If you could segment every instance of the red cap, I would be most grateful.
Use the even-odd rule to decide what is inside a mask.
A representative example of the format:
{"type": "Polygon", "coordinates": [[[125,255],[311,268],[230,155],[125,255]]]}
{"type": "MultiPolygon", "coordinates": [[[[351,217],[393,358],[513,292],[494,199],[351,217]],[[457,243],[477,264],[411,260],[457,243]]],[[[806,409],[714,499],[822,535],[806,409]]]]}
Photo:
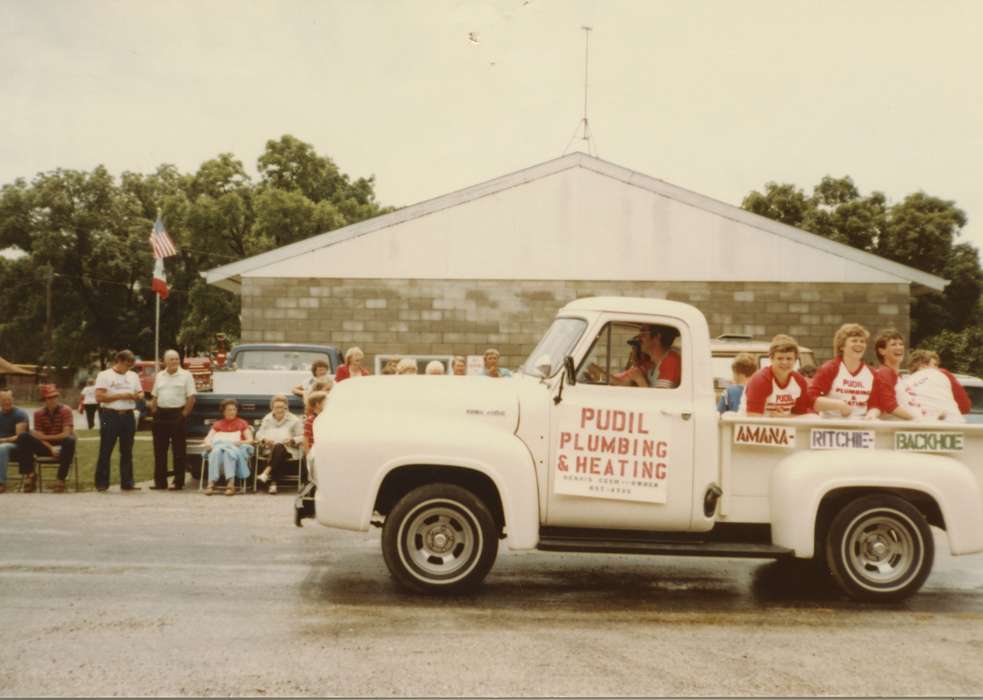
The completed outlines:
{"type": "Polygon", "coordinates": [[[53,397],[58,397],[60,394],[55,384],[45,384],[40,386],[40,395],[42,399],[47,399],[53,397]]]}

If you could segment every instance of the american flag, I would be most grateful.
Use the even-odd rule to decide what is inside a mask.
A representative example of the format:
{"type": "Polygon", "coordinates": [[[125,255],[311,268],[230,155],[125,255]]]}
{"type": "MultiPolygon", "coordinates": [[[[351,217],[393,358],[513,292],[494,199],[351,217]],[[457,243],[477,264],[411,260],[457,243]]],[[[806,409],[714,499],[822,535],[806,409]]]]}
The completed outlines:
{"type": "Polygon", "coordinates": [[[172,239],[168,235],[159,216],[155,222],[149,238],[153,251],[154,259],[161,259],[178,254],[172,239]]]}

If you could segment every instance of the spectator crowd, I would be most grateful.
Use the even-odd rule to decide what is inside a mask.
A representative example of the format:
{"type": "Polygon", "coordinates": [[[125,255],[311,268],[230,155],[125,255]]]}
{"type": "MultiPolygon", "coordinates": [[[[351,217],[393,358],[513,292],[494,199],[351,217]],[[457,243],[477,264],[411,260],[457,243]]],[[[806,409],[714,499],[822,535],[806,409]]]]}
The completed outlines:
{"type": "MultiPolygon", "coordinates": [[[[362,365],[365,355],[359,347],[351,347],[332,379],[328,362],[319,359],[311,364],[311,376],[291,392],[304,400],[304,418],[291,414],[287,395],[277,395],[270,401],[270,409],[256,431],[238,415],[239,406],[234,399],[221,402],[221,417],[216,418],[203,442],[207,465],[205,495],[219,493],[217,485],[224,477],[226,495],[236,495],[236,482],[242,483],[251,475],[273,495],[290,465],[310,460],[314,438],[313,425],[334,383],[370,375],[362,365]]],[[[33,413],[33,425],[27,413],[14,405],[12,391],[0,389],[0,493],[5,493],[9,464],[16,462],[21,476],[21,490],[28,493],[38,490],[36,456],[57,462],[57,476],[49,490],[58,493],[66,491],[66,480],[75,459],[76,441],[73,411],[60,400],[60,393],[54,385],[42,385],[40,393],[44,406],[33,413]]],[[[96,491],[103,492],[109,489],[112,452],[119,448],[120,490],[126,492],[141,490],[134,482],[133,452],[137,423],[137,402],[145,398],[139,379],[133,370],[135,355],[126,349],[116,353],[113,365],[85,383],[78,406],[90,431],[98,414],[99,446],[94,478],[96,491]]],[[[191,373],[181,367],[178,351],[166,350],[161,371],[157,372],[147,405],[153,417],[154,490],[183,490],[187,449],[186,421],[195,404],[195,384],[191,373]],[[174,459],[173,482],[167,484],[169,455],[174,459]]],[[[417,374],[417,360],[407,356],[385,367],[382,374],[417,374]]],[[[490,348],[485,354],[485,375],[492,377],[511,376],[507,369],[498,367],[499,351],[490,348]]],[[[449,374],[443,362],[433,360],[425,367],[428,375],[449,374]]],[[[466,375],[465,358],[456,356],[451,363],[451,375],[466,375]]]]}

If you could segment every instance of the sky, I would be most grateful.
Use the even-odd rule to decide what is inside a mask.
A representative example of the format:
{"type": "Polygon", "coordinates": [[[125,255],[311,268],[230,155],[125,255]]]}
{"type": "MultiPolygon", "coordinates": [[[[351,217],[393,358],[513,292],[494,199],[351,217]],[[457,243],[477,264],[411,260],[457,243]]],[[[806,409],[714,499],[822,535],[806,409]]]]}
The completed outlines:
{"type": "Polygon", "coordinates": [[[221,152],[232,152],[252,172],[267,140],[291,133],[331,158],[352,177],[375,175],[378,201],[395,207],[412,204],[590,147],[603,159],[732,204],[769,181],[790,182],[808,191],[825,175],[850,175],[863,194],[879,189],[892,203],[917,190],[955,201],[970,217],[962,238],[983,249],[983,50],[983,2],[728,0],[504,0],[496,1],[394,0],[113,2],[74,0],[0,0],[0,185],[56,168],[149,172],[165,162],[189,172],[221,152]],[[584,110],[584,26],[591,26],[587,111],[593,139],[590,145],[578,137],[584,110]]]}

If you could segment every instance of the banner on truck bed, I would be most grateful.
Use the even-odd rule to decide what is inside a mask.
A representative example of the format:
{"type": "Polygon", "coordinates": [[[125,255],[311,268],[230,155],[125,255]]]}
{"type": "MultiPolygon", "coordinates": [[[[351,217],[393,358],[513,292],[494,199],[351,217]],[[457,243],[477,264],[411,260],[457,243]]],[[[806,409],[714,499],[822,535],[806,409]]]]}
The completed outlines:
{"type": "Polygon", "coordinates": [[[560,409],[558,430],[554,433],[553,468],[554,492],[563,495],[656,503],[666,503],[672,453],[668,430],[658,424],[654,413],[573,406],[566,410],[560,409]]]}
{"type": "Polygon", "coordinates": [[[810,436],[810,449],[875,449],[875,431],[869,430],[857,430],[812,428],[810,436]]]}
{"type": "Polygon", "coordinates": [[[734,444],[784,448],[794,449],[796,445],[796,428],[788,426],[772,426],[756,424],[736,424],[734,428],[733,439],[734,444]]]}
{"type": "Polygon", "coordinates": [[[962,452],[964,447],[964,433],[954,432],[910,431],[899,431],[894,434],[894,450],[916,452],[962,452]]]}

